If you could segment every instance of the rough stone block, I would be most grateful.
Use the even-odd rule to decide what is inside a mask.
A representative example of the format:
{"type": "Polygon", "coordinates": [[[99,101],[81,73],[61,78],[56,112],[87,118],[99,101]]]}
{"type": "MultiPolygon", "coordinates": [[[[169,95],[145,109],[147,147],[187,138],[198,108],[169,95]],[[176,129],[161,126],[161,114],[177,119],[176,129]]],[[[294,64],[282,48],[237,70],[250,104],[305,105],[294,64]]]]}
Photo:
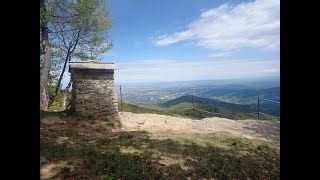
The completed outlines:
{"type": "Polygon", "coordinates": [[[90,74],[84,74],[83,77],[83,79],[97,79],[98,76],[93,74],[88,75],[90,74]]]}
{"type": "Polygon", "coordinates": [[[91,94],[77,94],[76,97],[78,99],[87,99],[91,97],[91,94]]]}
{"type": "Polygon", "coordinates": [[[98,110],[98,108],[94,105],[90,105],[92,106],[87,106],[87,110],[90,111],[94,110],[98,110]]]}
{"type": "Polygon", "coordinates": [[[113,75],[107,74],[103,75],[98,75],[97,78],[98,80],[102,80],[113,79],[113,75]]]}

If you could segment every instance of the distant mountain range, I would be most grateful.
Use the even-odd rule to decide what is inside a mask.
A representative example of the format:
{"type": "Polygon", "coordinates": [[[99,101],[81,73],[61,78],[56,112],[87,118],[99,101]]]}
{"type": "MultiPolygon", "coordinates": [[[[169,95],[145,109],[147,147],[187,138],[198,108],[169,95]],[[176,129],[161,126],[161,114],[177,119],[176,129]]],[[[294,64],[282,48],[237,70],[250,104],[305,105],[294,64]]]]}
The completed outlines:
{"type": "MultiPolygon", "coordinates": [[[[257,101],[258,97],[268,99],[275,101],[280,101],[280,87],[271,87],[273,88],[259,89],[234,89],[220,88],[216,88],[205,91],[199,92],[201,93],[196,93],[197,96],[203,97],[211,99],[216,99],[227,102],[239,104],[248,104],[257,103],[257,101]]],[[[263,103],[265,102],[260,102],[263,103]]]]}
{"type": "MultiPolygon", "coordinates": [[[[168,108],[172,106],[177,105],[181,103],[186,103],[184,102],[190,103],[194,102],[196,104],[206,104],[223,108],[231,111],[242,112],[257,112],[257,103],[247,104],[238,104],[226,102],[220,100],[214,99],[205,98],[191,95],[185,95],[187,96],[182,96],[175,99],[173,99],[159,105],[159,106],[168,108]]],[[[278,116],[280,109],[278,104],[273,104],[269,102],[265,102],[260,104],[260,111],[271,115],[278,116]]]]}
{"type": "Polygon", "coordinates": [[[219,100],[213,99],[204,98],[191,95],[185,95],[187,96],[182,96],[172,100],[170,100],[164,103],[160,104],[161,107],[165,107],[168,108],[175,105],[185,102],[191,103],[193,102],[196,104],[207,104],[211,105],[216,106],[230,110],[237,111],[247,112],[251,112],[255,111],[255,107],[251,105],[244,105],[236,104],[225,102],[219,100]]]}
{"type": "MultiPolygon", "coordinates": [[[[280,83],[279,78],[244,79],[214,80],[192,81],[170,82],[149,83],[145,83],[126,85],[122,86],[122,98],[123,102],[149,107],[155,108],[162,105],[162,109],[184,102],[188,103],[192,103],[192,96],[195,96],[195,103],[211,105],[239,112],[257,112],[257,106],[258,96],[260,99],[260,108],[261,112],[275,116],[279,116],[280,112],[280,103],[275,103],[266,100],[270,100],[280,102],[280,83]]],[[[116,90],[117,95],[120,96],[119,87],[116,90]]]]}

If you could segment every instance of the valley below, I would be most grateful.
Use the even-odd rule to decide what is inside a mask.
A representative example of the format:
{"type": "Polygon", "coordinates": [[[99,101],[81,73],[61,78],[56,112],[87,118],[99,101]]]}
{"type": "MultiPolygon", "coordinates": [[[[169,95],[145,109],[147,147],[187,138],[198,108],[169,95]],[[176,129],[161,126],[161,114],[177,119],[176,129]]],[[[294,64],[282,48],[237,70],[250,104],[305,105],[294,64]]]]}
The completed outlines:
{"type": "MultiPolygon", "coordinates": [[[[156,83],[132,84],[124,84],[122,87],[122,101],[126,103],[157,109],[164,109],[176,104],[188,102],[189,103],[206,104],[216,106],[237,112],[250,112],[252,113],[257,112],[258,98],[260,98],[259,107],[261,112],[274,116],[280,116],[280,103],[274,103],[276,102],[280,102],[280,84],[279,80],[234,80],[216,81],[210,80],[212,81],[198,81],[178,82],[156,83]]],[[[121,98],[119,88],[116,88],[116,93],[119,99],[121,98]]]]}

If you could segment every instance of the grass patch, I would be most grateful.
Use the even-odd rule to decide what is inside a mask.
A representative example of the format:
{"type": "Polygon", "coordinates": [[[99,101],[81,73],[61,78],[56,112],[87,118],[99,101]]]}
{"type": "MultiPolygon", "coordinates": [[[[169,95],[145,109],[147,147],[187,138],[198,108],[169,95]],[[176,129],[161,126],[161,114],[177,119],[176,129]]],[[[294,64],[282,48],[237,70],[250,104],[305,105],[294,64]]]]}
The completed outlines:
{"type": "Polygon", "coordinates": [[[241,139],[237,138],[227,138],[224,140],[222,141],[230,146],[239,147],[239,146],[243,146],[244,144],[241,139]]]}
{"type": "Polygon", "coordinates": [[[53,116],[65,118],[72,117],[78,117],[78,115],[70,110],[71,109],[66,109],[68,110],[60,111],[44,111],[40,110],[40,117],[41,119],[46,117],[53,116]]]}
{"type": "Polygon", "coordinates": [[[100,176],[100,180],[115,180],[112,176],[104,175],[101,177],[100,176]]]}
{"type": "Polygon", "coordinates": [[[76,154],[76,150],[73,148],[67,146],[69,145],[65,144],[58,144],[54,142],[49,142],[45,143],[40,143],[40,155],[43,156],[44,156],[50,160],[51,159],[56,159],[54,160],[61,159],[65,159],[73,156],[76,154]]]}
{"type": "Polygon", "coordinates": [[[62,168],[61,166],[60,173],[69,173],[71,171],[71,167],[67,166],[63,166],[62,168]]]}
{"type": "Polygon", "coordinates": [[[133,138],[134,136],[132,134],[128,133],[123,133],[125,134],[120,134],[119,137],[120,140],[129,139],[133,138]]]}

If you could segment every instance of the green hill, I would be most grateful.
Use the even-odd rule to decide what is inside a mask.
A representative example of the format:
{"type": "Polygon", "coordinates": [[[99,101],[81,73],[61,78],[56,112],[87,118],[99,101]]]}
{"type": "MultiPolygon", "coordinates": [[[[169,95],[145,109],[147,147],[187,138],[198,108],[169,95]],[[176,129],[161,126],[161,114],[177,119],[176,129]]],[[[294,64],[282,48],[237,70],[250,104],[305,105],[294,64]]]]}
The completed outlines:
{"type": "MultiPolygon", "coordinates": [[[[196,119],[200,119],[208,117],[218,117],[232,119],[236,120],[251,119],[256,119],[258,118],[256,113],[250,113],[233,111],[225,109],[220,107],[207,104],[195,104],[194,107],[196,109],[192,109],[192,105],[193,104],[184,102],[185,103],[180,103],[163,110],[148,108],[135,105],[131,104],[125,103],[122,104],[122,109],[119,110],[123,111],[137,113],[147,113],[165,115],[173,116],[178,117],[182,117],[196,119]],[[211,112],[213,113],[208,113],[211,112]]],[[[260,119],[267,120],[275,120],[275,118],[271,116],[261,115],[260,114],[260,119]]]]}
{"type": "Polygon", "coordinates": [[[247,112],[255,112],[256,110],[256,105],[246,105],[230,103],[214,99],[205,98],[189,95],[185,95],[187,96],[182,96],[178,98],[171,100],[161,104],[160,106],[165,107],[169,107],[185,102],[191,103],[193,102],[196,104],[206,104],[221,107],[230,110],[234,111],[247,112]]]}
{"type": "Polygon", "coordinates": [[[226,102],[240,104],[252,104],[257,102],[258,97],[262,98],[269,99],[276,101],[280,101],[280,87],[271,87],[273,88],[259,89],[240,89],[242,90],[236,89],[230,89],[218,88],[212,89],[198,93],[197,96],[207,98],[220,100],[226,102]]]}
{"type": "Polygon", "coordinates": [[[257,100],[259,96],[260,98],[260,109],[265,113],[270,114],[275,116],[279,116],[280,112],[280,105],[279,103],[275,103],[264,100],[265,99],[267,99],[279,102],[280,100],[280,87],[271,87],[273,88],[259,89],[228,89],[218,88],[212,89],[205,91],[203,91],[195,95],[205,98],[213,99],[218,100],[225,102],[237,104],[243,104],[250,105],[254,108],[256,108],[257,100]]]}
{"type": "MultiPolygon", "coordinates": [[[[191,95],[185,95],[187,96],[182,96],[175,99],[170,100],[164,103],[160,104],[161,107],[166,107],[168,108],[175,105],[185,102],[191,103],[193,102],[197,104],[205,104],[220,107],[233,112],[234,111],[238,112],[251,113],[256,113],[257,111],[257,103],[247,104],[238,104],[227,102],[221,101],[221,100],[205,98],[191,95]]],[[[280,111],[280,106],[281,105],[270,102],[263,102],[265,103],[260,103],[260,110],[261,112],[275,116],[278,116],[280,111]]]]}

